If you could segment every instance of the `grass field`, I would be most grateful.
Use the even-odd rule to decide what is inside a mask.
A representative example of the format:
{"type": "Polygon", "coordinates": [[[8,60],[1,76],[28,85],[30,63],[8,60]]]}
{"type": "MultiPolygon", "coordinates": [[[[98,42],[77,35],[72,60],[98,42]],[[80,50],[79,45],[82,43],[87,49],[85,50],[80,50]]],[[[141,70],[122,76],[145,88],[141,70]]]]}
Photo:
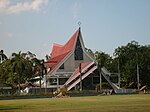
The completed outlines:
{"type": "Polygon", "coordinates": [[[6,100],[0,100],[0,112],[150,112],[150,94],[141,94],[137,95],[122,95],[102,96],[97,96],[83,97],[79,97],[61,98],[54,98],[32,99],[6,100]]]}

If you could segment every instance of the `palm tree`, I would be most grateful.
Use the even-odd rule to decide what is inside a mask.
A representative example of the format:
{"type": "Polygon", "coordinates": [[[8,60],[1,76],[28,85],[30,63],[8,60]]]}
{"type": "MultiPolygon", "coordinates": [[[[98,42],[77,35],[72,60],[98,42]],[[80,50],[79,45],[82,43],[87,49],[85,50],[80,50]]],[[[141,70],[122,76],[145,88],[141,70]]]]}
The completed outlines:
{"type": "Polygon", "coordinates": [[[32,61],[34,65],[34,71],[36,76],[40,76],[40,81],[39,79],[40,83],[40,94],[41,92],[41,84],[42,86],[41,81],[43,76],[46,72],[46,70],[44,64],[44,60],[40,60],[36,58],[32,59],[32,61]]]}
{"type": "Polygon", "coordinates": [[[32,66],[30,62],[30,61],[25,58],[26,57],[26,53],[21,53],[21,51],[17,54],[18,53],[14,53],[13,52],[11,61],[12,65],[12,71],[14,74],[15,79],[16,79],[19,86],[19,95],[20,93],[20,84],[25,82],[27,79],[31,77],[32,71],[32,66]]]}
{"type": "Polygon", "coordinates": [[[3,50],[1,50],[0,53],[0,63],[1,63],[8,58],[7,57],[6,55],[5,55],[3,50]]]}
{"type": "Polygon", "coordinates": [[[109,55],[104,52],[99,51],[95,51],[94,54],[96,61],[97,59],[98,65],[98,72],[100,75],[100,91],[102,87],[101,84],[102,81],[101,76],[101,68],[105,66],[106,67],[108,68],[110,64],[111,58],[109,55]]]}
{"type": "Polygon", "coordinates": [[[10,78],[11,71],[10,70],[11,66],[11,62],[10,59],[7,59],[7,60],[0,64],[0,83],[4,82],[3,83],[11,84],[9,80],[11,77],[10,78]]]}

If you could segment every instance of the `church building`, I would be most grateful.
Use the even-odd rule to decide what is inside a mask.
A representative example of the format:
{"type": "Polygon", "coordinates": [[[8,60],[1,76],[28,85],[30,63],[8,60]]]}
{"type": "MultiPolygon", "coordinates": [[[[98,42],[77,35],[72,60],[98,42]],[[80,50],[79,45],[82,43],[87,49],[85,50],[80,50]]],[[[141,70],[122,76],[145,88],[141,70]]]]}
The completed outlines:
{"type": "Polygon", "coordinates": [[[54,88],[56,89],[60,87],[65,86],[69,92],[69,90],[85,89],[83,90],[91,89],[95,89],[96,84],[100,83],[99,82],[99,75],[94,73],[94,72],[97,68],[97,63],[93,56],[86,51],[84,43],[81,32],[81,28],[78,28],[76,32],[72,35],[68,42],[64,45],[57,44],[53,44],[52,52],[51,52],[50,56],[51,56],[49,60],[46,63],[45,61],[45,65],[47,69],[47,75],[44,76],[44,87],[49,88],[54,88]],[[81,84],[82,81],[82,86],[81,84]]]}

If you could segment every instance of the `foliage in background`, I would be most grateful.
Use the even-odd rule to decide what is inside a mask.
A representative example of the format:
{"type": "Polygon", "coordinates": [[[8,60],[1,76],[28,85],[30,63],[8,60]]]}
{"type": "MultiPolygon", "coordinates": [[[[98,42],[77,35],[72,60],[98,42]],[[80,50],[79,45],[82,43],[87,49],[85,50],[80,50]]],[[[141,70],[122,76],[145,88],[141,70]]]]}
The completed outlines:
{"type": "Polygon", "coordinates": [[[90,49],[86,49],[88,53],[89,53],[94,56],[97,61],[97,62],[101,64],[99,64],[100,68],[104,66],[105,67],[111,72],[114,73],[118,73],[118,63],[119,65],[121,76],[121,83],[127,85],[128,85],[132,82],[138,83],[137,82],[137,63],[139,67],[140,80],[140,84],[143,85],[145,85],[150,86],[150,50],[150,45],[139,45],[138,42],[134,41],[132,41],[127,44],[128,45],[122,46],[121,46],[115,49],[114,54],[115,55],[111,56],[110,55],[100,51],[96,51],[94,52],[90,49]]]}
{"type": "Polygon", "coordinates": [[[35,54],[32,54],[32,53],[28,51],[27,53],[21,53],[23,52],[16,53],[12,53],[12,56],[8,59],[3,61],[0,65],[0,79],[1,83],[5,83],[10,84],[14,86],[20,85],[20,84],[25,82],[31,78],[32,78],[32,76],[38,72],[37,76],[38,74],[43,75],[41,71],[42,67],[43,69],[44,64],[40,62],[42,61],[38,59],[37,59],[35,54]],[[36,66],[33,65],[35,64],[36,66]]]}

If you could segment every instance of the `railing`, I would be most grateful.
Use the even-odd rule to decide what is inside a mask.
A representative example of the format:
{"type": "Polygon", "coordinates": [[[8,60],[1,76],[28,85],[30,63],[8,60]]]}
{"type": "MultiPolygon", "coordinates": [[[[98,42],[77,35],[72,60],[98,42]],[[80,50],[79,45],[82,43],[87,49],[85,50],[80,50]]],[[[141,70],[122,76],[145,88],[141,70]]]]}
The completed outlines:
{"type": "MultiPolygon", "coordinates": [[[[65,84],[66,85],[67,85],[79,76],[80,74],[78,71],[76,75],[75,73],[73,77],[71,76],[65,84]]],[[[88,69],[88,68],[94,64],[94,62],[91,62],[91,63],[80,71],[83,73],[88,69]]],[[[79,69],[78,67],[76,70],[79,69]]]]}
{"type": "Polygon", "coordinates": [[[116,85],[116,84],[111,81],[110,82],[109,76],[110,78],[110,74],[109,71],[104,67],[102,68],[101,69],[101,73],[108,82],[112,87],[114,90],[120,89],[120,87],[116,85]]]}
{"type": "MultiPolygon", "coordinates": [[[[82,75],[82,80],[85,78],[95,70],[97,69],[97,66],[95,66],[82,75]]],[[[80,78],[77,78],[77,80],[75,80],[72,84],[67,87],[67,89],[68,91],[74,87],[74,86],[80,82],[80,78]]]]}

